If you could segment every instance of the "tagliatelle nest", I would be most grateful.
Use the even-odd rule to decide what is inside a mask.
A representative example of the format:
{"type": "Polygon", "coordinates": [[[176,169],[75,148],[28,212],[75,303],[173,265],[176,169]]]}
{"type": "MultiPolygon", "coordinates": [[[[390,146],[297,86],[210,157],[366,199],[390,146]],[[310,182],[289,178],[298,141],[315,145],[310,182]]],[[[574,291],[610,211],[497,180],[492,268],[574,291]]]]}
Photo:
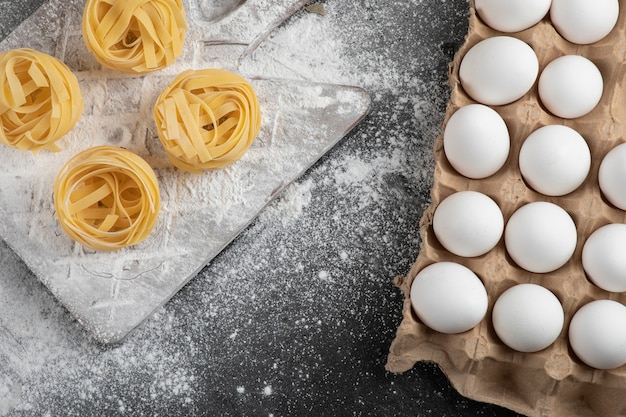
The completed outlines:
{"type": "Polygon", "coordinates": [[[87,47],[101,64],[110,68],[131,73],[145,73],[161,69],[172,64],[182,53],[185,35],[187,28],[184,8],[180,0],[88,0],[84,10],[82,25],[83,36],[87,47]]]}
{"type": "Polygon", "coordinates": [[[202,69],[182,72],[159,97],[155,105],[154,114],[159,137],[172,163],[180,169],[196,173],[206,170],[222,168],[240,159],[249,148],[259,133],[261,122],[261,114],[259,102],[251,85],[242,77],[227,71],[218,69],[202,69]]]}
{"type": "Polygon", "coordinates": [[[23,48],[0,53],[0,142],[22,150],[36,151],[45,148],[55,151],[60,150],[55,142],[73,128],[83,112],[83,101],[79,85],[75,76],[67,66],[56,58],[35,50],[23,48]]]}
{"type": "Polygon", "coordinates": [[[99,146],[80,152],[68,161],[58,174],[54,184],[54,203],[57,216],[64,231],[78,243],[96,250],[111,251],[139,243],[149,235],[156,223],[160,208],[160,197],[158,180],[154,172],[147,162],[137,155],[125,149],[112,146],[99,146]]]}

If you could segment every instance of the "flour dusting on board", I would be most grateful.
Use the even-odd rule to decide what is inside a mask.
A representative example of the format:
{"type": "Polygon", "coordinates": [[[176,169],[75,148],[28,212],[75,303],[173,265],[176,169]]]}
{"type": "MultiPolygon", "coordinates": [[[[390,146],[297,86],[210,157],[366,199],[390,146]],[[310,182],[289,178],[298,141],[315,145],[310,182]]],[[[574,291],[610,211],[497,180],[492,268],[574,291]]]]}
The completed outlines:
{"type": "Polygon", "coordinates": [[[99,342],[119,343],[191,279],[245,228],[272,199],[342,138],[368,111],[370,100],[365,90],[353,87],[259,77],[249,80],[260,102],[262,117],[259,135],[240,160],[220,170],[195,175],[176,170],[168,160],[157,137],[153,109],[158,95],[171,83],[174,76],[188,69],[233,66],[243,57],[242,44],[251,49],[279,21],[289,17],[304,0],[277,0],[269,9],[265,2],[246,2],[218,22],[210,24],[191,6],[187,21],[189,26],[182,57],[165,69],[141,76],[124,74],[89,63],[89,53],[81,38],[81,7],[73,3],[67,10],[56,0],[47,3],[4,41],[3,46],[10,48],[28,46],[31,41],[37,43],[43,35],[36,28],[50,22],[63,22],[46,52],[64,60],[75,73],[85,93],[86,108],[79,122],[58,144],[65,148],[57,153],[25,154],[15,149],[0,154],[0,162],[6,170],[0,175],[2,191],[8,195],[19,189],[12,200],[0,200],[0,235],[56,297],[99,342]],[[52,208],[52,184],[61,167],[75,154],[88,148],[103,145],[121,146],[145,159],[156,172],[161,192],[161,209],[154,229],[142,243],[109,252],[95,252],[74,243],[62,230],[52,208]],[[216,51],[219,61],[211,58],[216,51]]]}
{"type": "MultiPolygon", "coordinates": [[[[394,330],[373,313],[374,309],[397,308],[389,278],[410,264],[418,249],[418,225],[399,221],[389,225],[380,214],[386,206],[409,211],[416,222],[423,207],[407,205],[407,193],[415,192],[416,180],[427,182],[433,167],[430,146],[441,121],[446,92],[429,76],[440,70],[444,79],[448,55],[414,47],[413,42],[393,32],[396,14],[412,11],[416,5],[382,5],[367,1],[358,3],[329,0],[323,3],[324,14],[300,11],[240,63],[243,74],[366,87],[373,99],[374,111],[337,152],[317,163],[303,179],[288,187],[278,200],[270,204],[247,230],[180,293],[135,331],[123,344],[105,347],[95,344],[7,247],[0,244],[0,265],[3,270],[0,285],[0,334],[6,341],[0,344],[0,415],[56,416],[62,407],[65,417],[88,415],[95,408],[105,415],[202,415],[202,410],[220,403],[226,415],[285,415],[301,403],[339,407],[322,399],[333,394],[334,386],[323,387],[327,378],[333,378],[333,361],[359,360],[359,351],[379,344],[381,336],[389,340],[394,330]],[[390,256],[370,252],[372,247],[384,247],[400,237],[407,242],[407,253],[390,256]],[[412,67],[391,67],[387,49],[415,56],[412,67]],[[335,335],[350,322],[359,327],[377,329],[376,339],[358,331],[335,335]],[[372,33],[353,22],[377,18],[381,33],[372,33]],[[381,263],[389,277],[375,275],[372,267],[356,260],[366,258],[381,263]],[[329,357],[315,347],[314,340],[323,340],[338,352],[338,357],[329,357]],[[285,379],[294,381],[289,389],[299,393],[297,398],[285,398],[285,379]],[[391,106],[384,105],[392,93],[403,98],[391,106]],[[320,388],[310,392],[309,384],[320,388]]],[[[224,171],[220,185],[210,191],[179,181],[177,190],[227,203],[244,202],[249,188],[229,185],[229,171],[224,171]]],[[[132,99],[112,96],[109,101],[93,102],[90,107],[106,113],[118,103],[133,107],[132,99]]],[[[121,144],[129,144],[132,125],[101,133],[121,144]]],[[[274,132],[287,129],[279,114],[269,125],[274,132]]],[[[367,372],[345,382],[358,388],[359,378],[374,378],[367,372]]],[[[346,398],[356,415],[370,411],[346,398]]],[[[93,80],[89,85],[93,91],[113,91],[93,80]]],[[[273,1],[263,1],[259,4],[269,10],[273,1]]],[[[225,208],[210,215],[228,216],[225,208]]],[[[306,98],[308,107],[323,106],[306,98]]],[[[425,24],[417,17],[415,27],[425,24]]]]}

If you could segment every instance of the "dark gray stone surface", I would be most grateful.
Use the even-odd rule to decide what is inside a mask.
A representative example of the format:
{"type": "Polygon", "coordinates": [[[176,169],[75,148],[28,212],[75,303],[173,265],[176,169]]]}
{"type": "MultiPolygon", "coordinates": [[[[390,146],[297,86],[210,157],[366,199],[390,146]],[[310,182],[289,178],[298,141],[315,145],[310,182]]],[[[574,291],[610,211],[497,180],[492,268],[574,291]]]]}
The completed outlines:
{"type": "MultiPolygon", "coordinates": [[[[373,106],[370,115],[263,214],[248,229],[160,311],[121,346],[99,346],[80,327],[4,244],[0,244],[0,355],[0,416],[112,416],[116,415],[181,416],[516,416],[511,411],[461,398],[434,364],[420,364],[404,375],[391,375],[384,370],[387,352],[401,318],[402,295],[392,284],[393,276],[407,272],[419,249],[418,221],[429,200],[433,164],[431,148],[444,114],[447,97],[447,68],[467,29],[467,1],[430,0],[407,2],[375,2],[356,0],[337,6],[356,20],[353,39],[342,33],[344,43],[352,44],[356,62],[364,62],[373,49],[395,75],[396,85],[372,89],[373,106]],[[367,39],[357,37],[365,32],[372,35],[367,39]],[[387,168],[385,158],[396,164],[387,168]]],[[[0,32],[3,36],[42,1],[1,2],[0,32]]],[[[285,24],[290,25],[306,12],[301,11],[285,24]]],[[[325,1],[329,10],[335,0],[325,1]]]]}

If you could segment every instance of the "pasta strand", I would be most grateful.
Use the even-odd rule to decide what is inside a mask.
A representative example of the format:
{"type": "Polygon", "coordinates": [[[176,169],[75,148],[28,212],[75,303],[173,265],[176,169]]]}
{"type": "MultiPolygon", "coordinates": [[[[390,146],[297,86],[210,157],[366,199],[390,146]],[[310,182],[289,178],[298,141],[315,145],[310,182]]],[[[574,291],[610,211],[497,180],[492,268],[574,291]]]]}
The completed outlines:
{"type": "Polygon", "coordinates": [[[111,146],[98,146],[80,152],[68,161],[57,175],[54,184],[54,204],[57,217],[62,228],[73,240],[94,250],[111,251],[139,243],[146,239],[156,224],[160,208],[160,196],[158,180],[154,172],[147,162],[137,155],[122,148],[111,146]]]}
{"type": "Polygon", "coordinates": [[[31,49],[23,48],[0,53],[0,143],[23,150],[37,151],[44,148],[54,151],[59,151],[57,141],[74,127],[82,114],[84,105],[80,88],[77,78],[65,64],[53,57],[31,49]]]}
{"type": "Polygon", "coordinates": [[[222,168],[240,159],[253,143],[259,133],[261,124],[261,114],[259,102],[251,85],[239,75],[220,69],[205,69],[201,70],[189,70],[182,73],[163,91],[157,100],[154,109],[154,116],[160,140],[173,164],[182,170],[198,173],[207,170],[222,168]]]}
{"type": "Polygon", "coordinates": [[[181,0],[88,0],[83,13],[82,26],[83,35],[87,48],[104,67],[131,73],[145,73],[161,69],[172,64],[182,53],[187,26],[185,19],[185,11],[181,0]]]}

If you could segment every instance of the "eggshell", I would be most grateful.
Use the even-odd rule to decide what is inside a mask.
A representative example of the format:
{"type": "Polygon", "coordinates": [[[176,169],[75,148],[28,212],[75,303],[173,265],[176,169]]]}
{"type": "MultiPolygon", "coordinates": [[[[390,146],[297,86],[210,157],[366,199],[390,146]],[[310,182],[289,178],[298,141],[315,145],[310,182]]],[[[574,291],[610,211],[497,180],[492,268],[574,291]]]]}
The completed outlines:
{"type": "Polygon", "coordinates": [[[469,104],[457,110],[449,119],[444,129],[443,144],[446,157],[455,170],[466,177],[474,179],[480,179],[488,177],[497,172],[504,164],[508,157],[510,149],[510,137],[506,124],[500,115],[490,107],[480,104],[469,104]]]}
{"type": "Polygon", "coordinates": [[[502,32],[512,33],[524,30],[533,26],[543,19],[550,10],[551,0],[509,0],[505,1],[499,0],[475,0],[475,7],[478,14],[483,21],[492,28],[502,32]]]}
{"type": "Polygon", "coordinates": [[[505,245],[508,253],[518,266],[528,271],[538,273],[545,273],[553,271],[564,265],[573,255],[577,241],[577,231],[573,220],[564,209],[553,203],[541,201],[536,201],[525,205],[515,211],[510,218],[505,229],[505,245]]]}
{"type": "Polygon", "coordinates": [[[497,203],[485,194],[473,191],[462,191],[453,194],[444,199],[435,210],[433,221],[433,230],[440,243],[448,250],[454,254],[465,257],[473,257],[482,255],[488,252],[499,242],[504,230],[504,219],[501,211],[497,203]]]}
{"type": "Polygon", "coordinates": [[[532,48],[524,42],[511,36],[496,36],[481,41],[472,47],[465,55],[460,63],[459,72],[460,81],[464,89],[473,99],[482,104],[495,106],[511,103],[521,98],[529,91],[536,81],[539,69],[538,59],[532,48]]]}
{"type": "Polygon", "coordinates": [[[626,182],[626,143],[622,143],[611,150],[605,155],[600,165],[598,176],[599,186],[604,197],[612,204],[616,207],[622,210],[626,210],[626,187],[623,186],[626,182]]]}
{"type": "Polygon", "coordinates": [[[581,117],[592,111],[598,105],[603,93],[603,78],[601,72],[593,62],[587,58],[579,55],[564,55],[553,60],[546,66],[539,77],[538,90],[540,101],[551,113],[559,117],[570,119],[581,117]]]}
{"type": "Polygon", "coordinates": [[[583,183],[589,172],[591,164],[591,155],[589,147],[586,141],[578,132],[571,128],[563,125],[549,125],[540,128],[531,133],[522,145],[519,156],[519,165],[522,175],[528,184],[535,190],[547,196],[561,196],[574,191],[583,183]]]}
{"type": "Polygon", "coordinates": [[[473,328],[483,319],[487,311],[488,299],[486,290],[482,282],[475,273],[464,266],[453,262],[442,262],[429,265],[420,271],[416,276],[411,286],[410,294],[412,307],[419,319],[428,327],[438,332],[452,334],[464,332],[473,328]]]}
{"type": "Polygon", "coordinates": [[[626,224],[613,223],[603,226],[592,233],[584,243],[582,254],[582,261],[583,267],[589,279],[597,286],[607,291],[614,292],[622,292],[626,291],[626,224]]]}
{"type": "Polygon", "coordinates": [[[508,347],[521,352],[536,352],[544,349],[551,345],[560,335],[564,322],[564,314],[562,306],[557,297],[549,290],[539,285],[527,283],[513,286],[501,294],[495,302],[492,314],[492,322],[497,335],[508,347]]]}
{"type": "Polygon", "coordinates": [[[626,307],[618,302],[610,300],[596,300],[586,304],[575,313],[571,320],[569,328],[569,339],[572,349],[579,359],[591,367],[599,369],[613,369],[626,364],[626,307]]]}
{"type": "Polygon", "coordinates": [[[599,41],[608,35],[615,26],[619,15],[619,4],[618,0],[552,0],[550,12],[551,22],[558,32],[567,40],[576,44],[591,44],[599,41]]]}

